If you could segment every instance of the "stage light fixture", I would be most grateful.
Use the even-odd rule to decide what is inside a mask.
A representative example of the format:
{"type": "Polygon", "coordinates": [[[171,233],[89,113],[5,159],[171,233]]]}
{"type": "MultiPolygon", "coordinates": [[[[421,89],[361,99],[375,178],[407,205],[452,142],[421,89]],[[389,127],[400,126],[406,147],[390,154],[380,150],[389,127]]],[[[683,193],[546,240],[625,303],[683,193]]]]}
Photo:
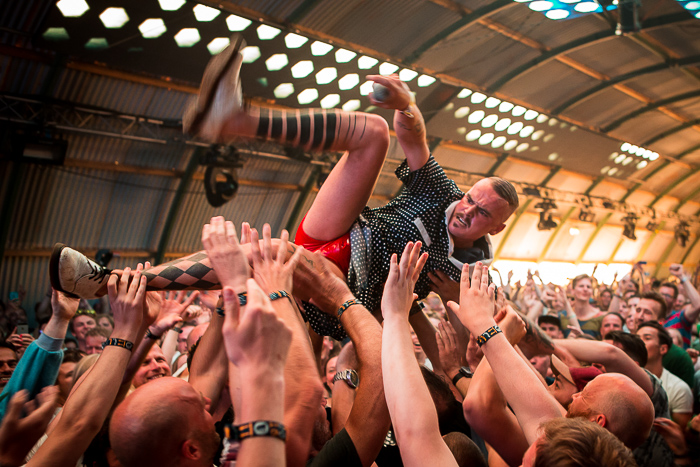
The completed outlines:
{"type": "Polygon", "coordinates": [[[638,219],[636,215],[632,213],[628,213],[627,216],[622,219],[622,221],[624,224],[623,232],[623,236],[634,241],[636,241],[637,238],[635,234],[636,223],[638,219]]]}
{"type": "Polygon", "coordinates": [[[675,239],[679,246],[685,247],[689,237],[689,225],[686,221],[682,220],[675,227],[674,235],[675,239]]]}
{"type": "Polygon", "coordinates": [[[592,212],[582,208],[580,212],[578,217],[580,221],[585,222],[593,223],[595,220],[595,216],[592,212]]]}
{"type": "Polygon", "coordinates": [[[639,14],[638,10],[641,4],[641,0],[619,0],[618,5],[618,23],[615,32],[616,35],[624,35],[637,32],[640,30],[639,14]]]}
{"type": "Polygon", "coordinates": [[[207,200],[212,207],[219,207],[234,198],[239,187],[236,170],[242,166],[238,152],[234,147],[228,146],[212,146],[210,150],[201,158],[200,163],[207,166],[205,172],[204,179],[205,193],[207,200]]]}
{"type": "Polygon", "coordinates": [[[544,211],[539,213],[540,219],[537,226],[538,230],[543,231],[550,230],[556,228],[558,224],[552,219],[552,214],[544,211]]]}

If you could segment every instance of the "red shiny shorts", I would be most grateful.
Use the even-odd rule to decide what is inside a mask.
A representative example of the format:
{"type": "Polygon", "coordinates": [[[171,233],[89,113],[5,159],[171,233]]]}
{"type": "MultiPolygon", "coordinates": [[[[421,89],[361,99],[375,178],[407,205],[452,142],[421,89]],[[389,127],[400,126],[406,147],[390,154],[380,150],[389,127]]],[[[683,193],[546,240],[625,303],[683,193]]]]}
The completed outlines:
{"type": "Polygon", "coordinates": [[[350,235],[349,232],[338,238],[328,241],[323,241],[315,239],[306,234],[303,227],[305,219],[304,217],[298,228],[294,241],[295,245],[299,245],[312,252],[318,251],[325,257],[334,263],[340,269],[343,274],[347,276],[349,268],[351,253],[350,235]]]}

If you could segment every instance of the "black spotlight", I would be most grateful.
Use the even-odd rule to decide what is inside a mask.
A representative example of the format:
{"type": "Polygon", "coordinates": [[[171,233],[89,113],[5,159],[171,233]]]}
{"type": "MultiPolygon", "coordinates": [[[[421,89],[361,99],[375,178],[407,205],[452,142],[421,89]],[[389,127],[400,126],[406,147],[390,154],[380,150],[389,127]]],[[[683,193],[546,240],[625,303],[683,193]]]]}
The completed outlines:
{"type": "Polygon", "coordinates": [[[207,166],[204,178],[205,194],[210,205],[214,207],[219,207],[232,199],[236,195],[239,185],[237,179],[236,169],[242,167],[240,156],[235,147],[229,146],[212,146],[209,151],[200,158],[200,164],[207,166]]]}
{"type": "Polygon", "coordinates": [[[682,220],[676,225],[674,235],[676,241],[681,247],[685,247],[689,237],[689,224],[685,221],[682,220]]]}
{"type": "Polygon", "coordinates": [[[540,219],[537,226],[538,230],[543,231],[550,230],[556,228],[558,224],[552,219],[552,214],[544,211],[539,213],[540,219]]]}
{"type": "Polygon", "coordinates": [[[106,268],[114,255],[112,251],[108,249],[101,249],[96,252],[95,260],[98,264],[106,268]]]}
{"type": "Polygon", "coordinates": [[[636,215],[632,213],[628,213],[627,216],[622,219],[624,223],[623,233],[622,235],[627,238],[631,240],[636,241],[637,238],[635,234],[636,223],[638,219],[636,215]]]}
{"type": "Polygon", "coordinates": [[[225,169],[220,167],[208,166],[205,172],[204,181],[206,197],[210,205],[214,207],[219,207],[232,199],[235,195],[238,189],[238,183],[235,174],[234,169],[225,169]]]}
{"type": "Polygon", "coordinates": [[[641,4],[641,0],[618,0],[618,23],[615,32],[616,35],[625,35],[631,33],[638,32],[640,28],[639,14],[638,11],[641,4]]]}
{"type": "Polygon", "coordinates": [[[591,223],[595,221],[595,216],[592,212],[582,208],[580,211],[579,216],[578,215],[579,220],[583,222],[587,222],[591,223]]]}

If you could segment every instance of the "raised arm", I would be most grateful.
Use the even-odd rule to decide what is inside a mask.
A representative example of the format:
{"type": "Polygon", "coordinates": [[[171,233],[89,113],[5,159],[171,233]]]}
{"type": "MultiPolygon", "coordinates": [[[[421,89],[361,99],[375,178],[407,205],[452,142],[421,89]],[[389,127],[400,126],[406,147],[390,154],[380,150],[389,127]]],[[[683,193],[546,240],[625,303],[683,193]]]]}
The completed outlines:
{"type": "Polygon", "coordinates": [[[469,266],[465,266],[462,270],[460,304],[449,302],[448,304],[473,335],[481,336],[488,332],[490,337],[481,343],[481,347],[492,368],[498,384],[519,421],[528,443],[532,443],[538,438],[538,429],[541,423],[561,415],[555,400],[548,394],[546,389],[509,343],[504,334],[494,327],[496,323],[493,317],[494,303],[494,285],[488,286],[487,268],[478,262],[474,268],[473,279],[469,281],[469,266]]]}
{"type": "Polygon", "coordinates": [[[131,355],[131,347],[137,337],[143,317],[143,304],[146,288],[146,278],[138,268],[130,284],[131,272],[127,267],[121,276],[113,275],[109,278],[108,286],[111,308],[114,314],[115,324],[110,340],[111,344],[106,346],[98,359],[77,388],[69,397],[64,406],[61,419],[56,428],[28,464],[29,466],[40,465],[73,465],[87,448],[94,437],[102,427],[119,389],[125,369],[131,355]]]}
{"type": "Polygon", "coordinates": [[[403,252],[399,266],[396,255],[392,255],[389,275],[386,282],[382,302],[382,312],[384,319],[382,354],[382,366],[386,399],[401,455],[406,466],[438,465],[442,466],[457,465],[456,461],[440,436],[437,413],[413,352],[408,323],[408,313],[413,297],[413,288],[420,272],[427,259],[427,254],[420,255],[421,242],[414,244],[409,242],[403,252]]]}
{"type": "Polygon", "coordinates": [[[690,281],[690,276],[684,271],[684,267],[680,264],[673,264],[668,268],[671,273],[681,281],[683,291],[690,302],[690,304],[684,311],[685,317],[690,323],[694,323],[700,314],[700,294],[690,281]]]}
{"type": "Polygon", "coordinates": [[[398,78],[398,75],[385,76],[377,75],[371,75],[366,78],[387,88],[387,96],[380,96],[375,93],[370,94],[370,101],[376,106],[388,109],[394,109],[394,130],[406,157],[408,165],[411,171],[417,170],[424,166],[429,159],[430,153],[427,143],[425,125],[422,115],[415,103],[414,97],[406,84],[398,78]],[[382,98],[377,100],[378,96],[382,98]]]}
{"type": "Polygon", "coordinates": [[[553,341],[557,347],[561,347],[567,350],[578,360],[593,363],[599,363],[603,364],[608,372],[614,372],[623,374],[629,377],[647,393],[651,397],[653,393],[653,387],[650,378],[643,369],[622,350],[610,344],[604,342],[576,339],[557,339],[553,341]]]}
{"type": "MultiPolygon", "coordinates": [[[[231,381],[231,386],[241,384],[241,407],[236,416],[236,427],[259,421],[282,423],[284,416],[284,368],[291,341],[292,332],[277,315],[268,298],[253,279],[248,279],[247,284],[247,306],[241,311],[235,289],[226,286],[223,291],[225,316],[222,335],[228,362],[237,369],[236,381],[231,381]]],[[[280,436],[256,436],[243,440],[235,462],[241,467],[285,466],[285,445],[280,436]]]]}
{"type": "Polygon", "coordinates": [[[288,245],[288,231],[282,231],[277,249],[273,251],[271,239],[270,226],[266,224],[263,228],[263,240],[261,249],[257,230],[251,230],[251,246],[253,270],[255,280],[265,294],[276,294],[277,299],[272,301],[272,306],[278,315],[292,331],[292,340],[284,372],[285,380],[285,413],[284,422],[288,430],[288,436],[286,444],[287,461],[289,465],[304,465],[309,455],[313,425],[320,410],[322,387],[309,337],[300,315],[293,303],[292,294],[292,274],[304,248],[298,248],[289,260],[285,262],[288,245]],[[281,292],[287,293],[290,297],[284,297],[281,292]]]}
{"type": "Polygon", "coordinates": [[[368,466],[373,463],[382,447],[390,424],[389,413],[386,405],[383,385],[381,357],[382,347],[382,327],[365,307],[358,303],[346,306],[354,302],[354,297],[343,280],[329,271],[325,259],[316,254],[319,266],[316,272],[304,267],[300,272],[311,275],[304,278],[307,282],[313,280],[317,285],[318,293],[312,297],[316,305],[325,312],[336,316],[341,308],[345,308],[338,318],[352,341],[352,348],[343,348],[336,364],[336,372],[352,369],[358,370],[359,384],[355,390],[344,381],[336,381],[333,386],[333,432],[337,433],[344,428],[349,436],[363,465],[368,466]],[[352,363],[356,360],[357,364],[356,369],[352,363]],[[352,403],[351,409],[346,407],[352,403]],[[352,358],[353,352],[356,358],[352,358]]]}

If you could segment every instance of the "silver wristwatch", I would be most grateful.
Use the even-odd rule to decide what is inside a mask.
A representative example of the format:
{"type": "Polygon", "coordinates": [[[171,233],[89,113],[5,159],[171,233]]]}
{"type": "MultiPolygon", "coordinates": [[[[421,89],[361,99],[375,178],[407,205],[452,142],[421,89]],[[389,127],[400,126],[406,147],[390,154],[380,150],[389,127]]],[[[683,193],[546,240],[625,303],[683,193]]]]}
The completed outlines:
{"type": "Polygon", "coordinates": [[[359,375],[355,370],[351,369],[346,370],[337,372],[333,379],[334,384],[337,381],[342,380],[346,382],[350,387],[354,389],[358,387],[359,381],[359,375]]]}

